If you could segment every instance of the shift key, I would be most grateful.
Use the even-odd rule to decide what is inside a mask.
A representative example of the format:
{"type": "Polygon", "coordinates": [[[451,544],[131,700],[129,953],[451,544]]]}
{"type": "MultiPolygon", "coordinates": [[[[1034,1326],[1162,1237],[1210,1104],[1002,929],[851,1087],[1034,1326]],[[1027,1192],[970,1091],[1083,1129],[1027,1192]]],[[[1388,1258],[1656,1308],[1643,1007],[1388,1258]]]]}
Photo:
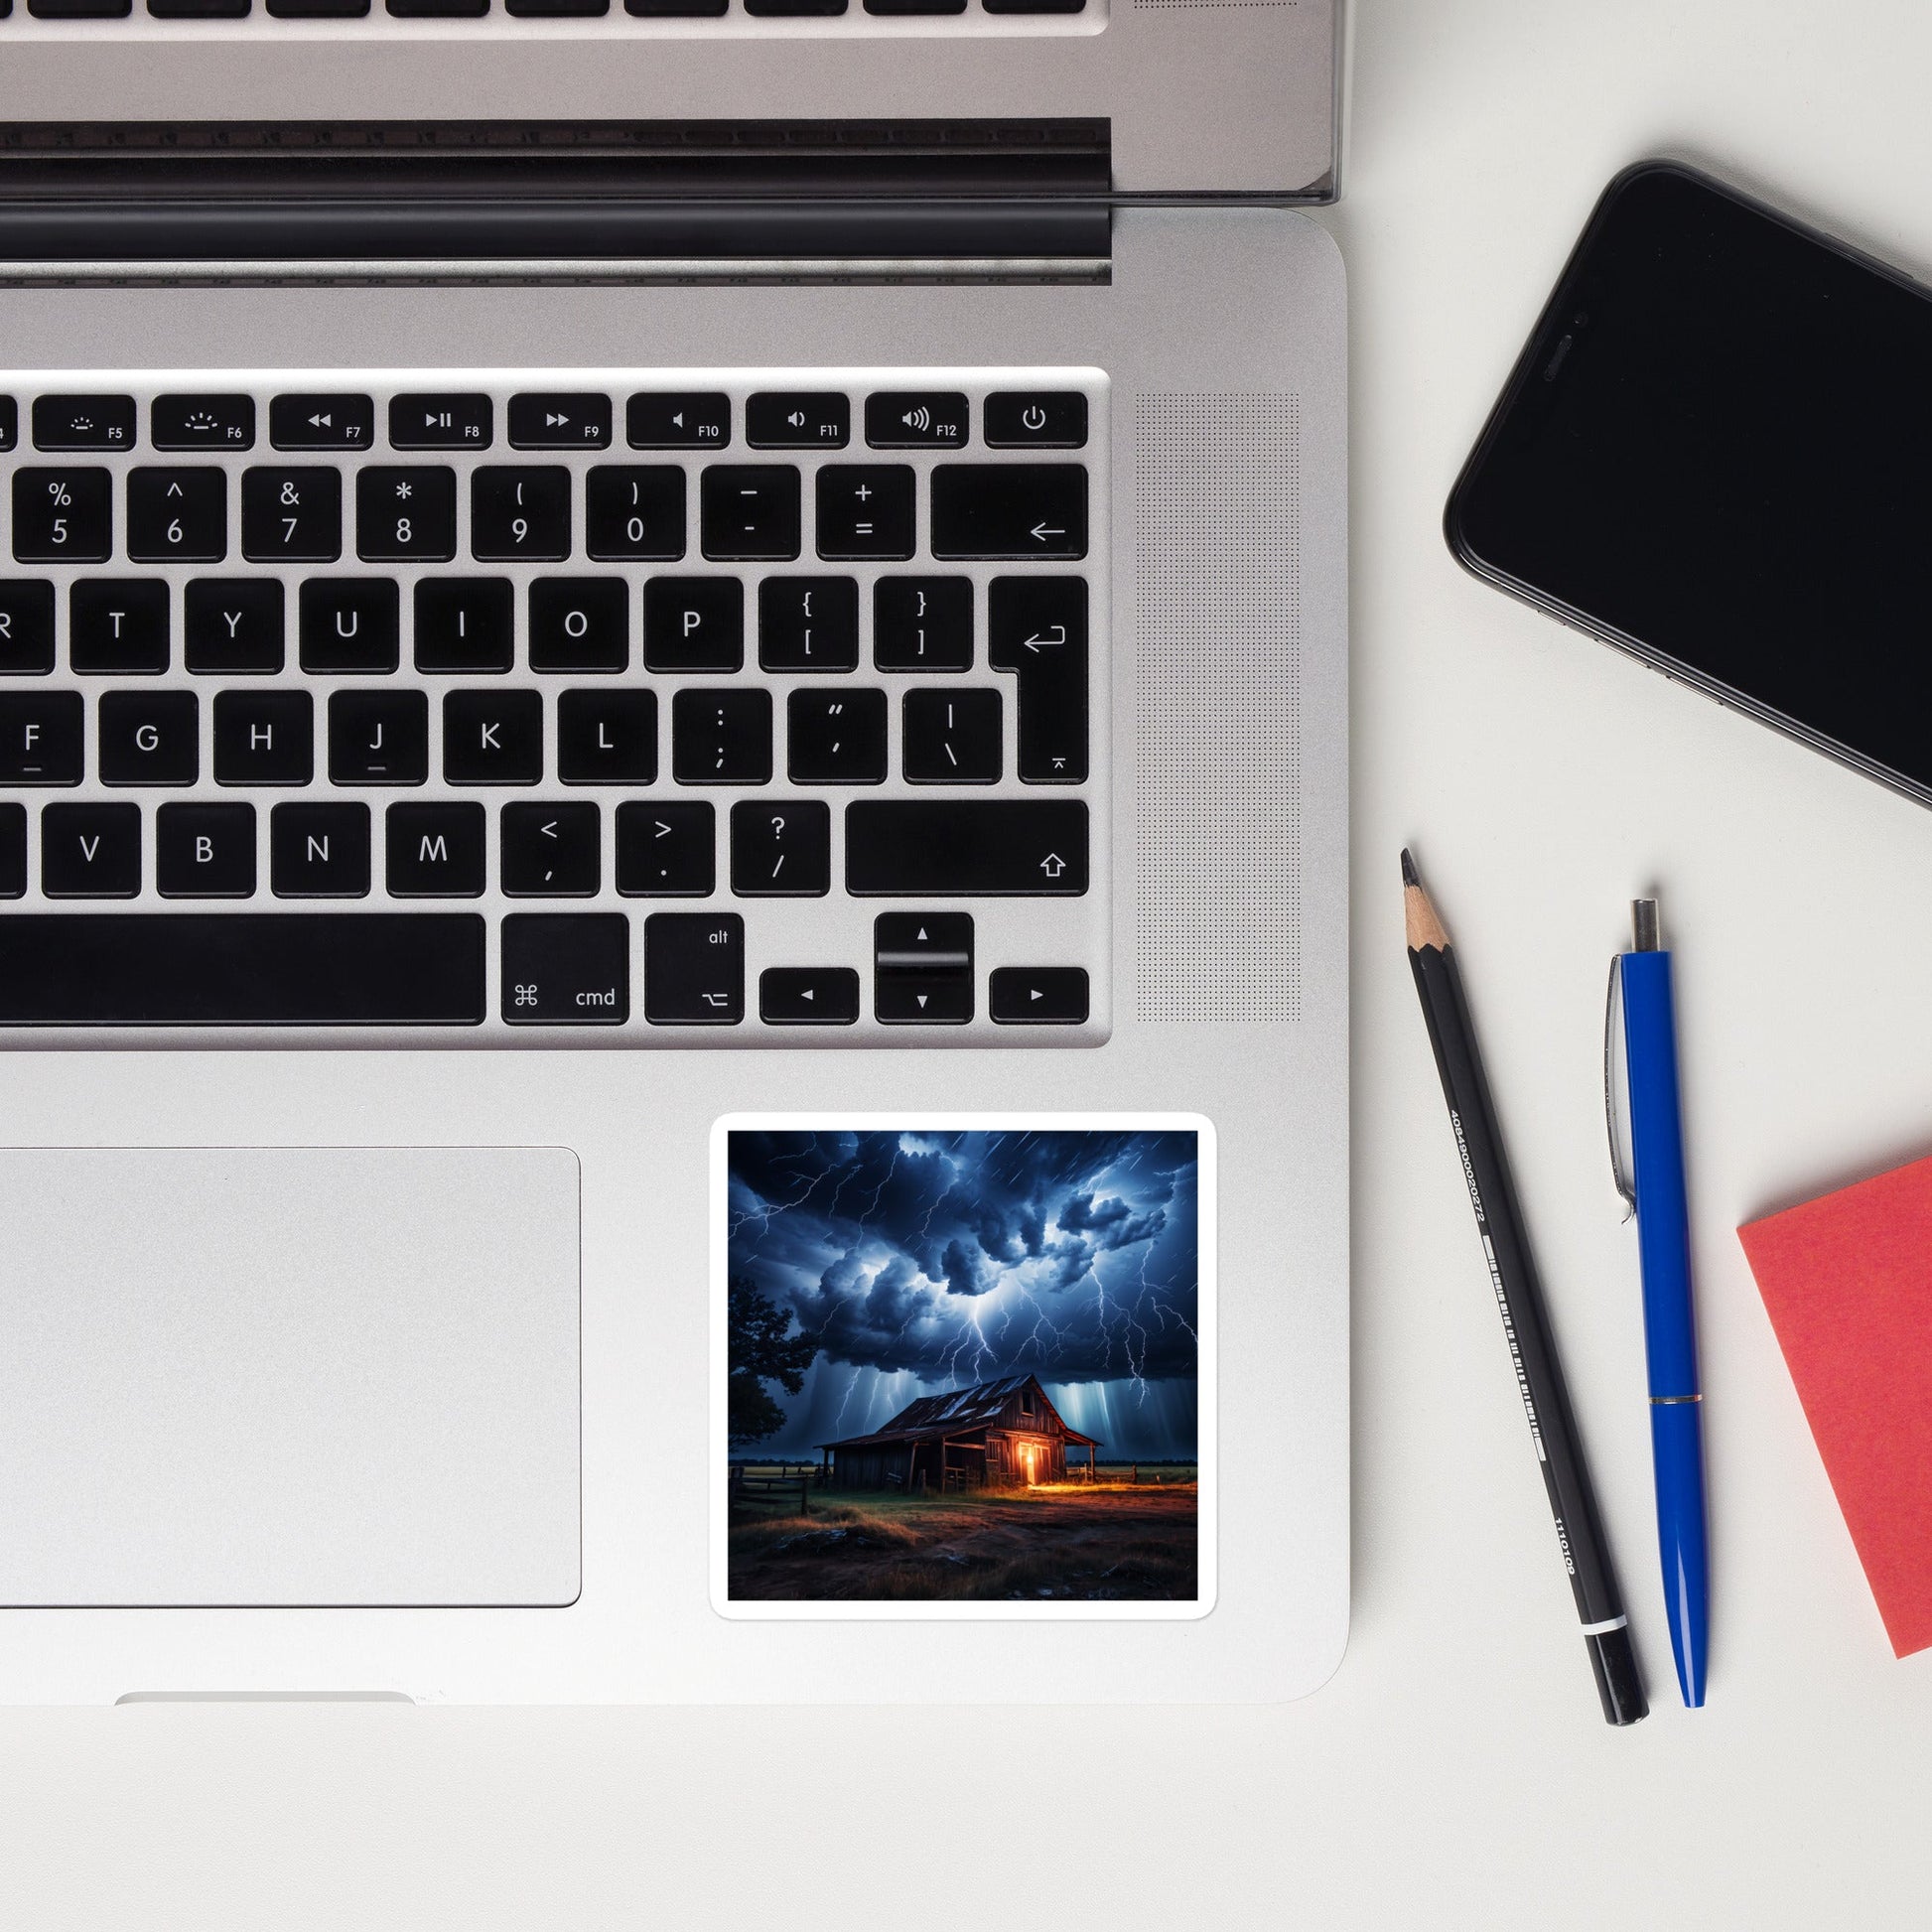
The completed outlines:
{"type": "Polygon", "coordinates": [[[848,893],[871,897],[1077,897],[1089,890],[1088,810],[1084,801],[1053,799],[889,800],[857,801],[846,806],[845,838],[848,893]]]}

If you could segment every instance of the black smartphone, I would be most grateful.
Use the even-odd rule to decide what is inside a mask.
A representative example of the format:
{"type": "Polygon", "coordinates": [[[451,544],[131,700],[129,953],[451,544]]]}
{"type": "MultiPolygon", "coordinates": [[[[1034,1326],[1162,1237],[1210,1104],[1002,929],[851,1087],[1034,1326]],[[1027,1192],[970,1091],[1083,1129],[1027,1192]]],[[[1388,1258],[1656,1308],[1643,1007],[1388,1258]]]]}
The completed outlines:
{"type": "Polygon", "coordinates": [[[1445,528],[1456,558],[1486,581],[1924,801],[1932,803],[1932,296],[1897,273],[1686,168],[1650,162],[1620,174],[1601,199],[1449,501],[1445,528]]]}

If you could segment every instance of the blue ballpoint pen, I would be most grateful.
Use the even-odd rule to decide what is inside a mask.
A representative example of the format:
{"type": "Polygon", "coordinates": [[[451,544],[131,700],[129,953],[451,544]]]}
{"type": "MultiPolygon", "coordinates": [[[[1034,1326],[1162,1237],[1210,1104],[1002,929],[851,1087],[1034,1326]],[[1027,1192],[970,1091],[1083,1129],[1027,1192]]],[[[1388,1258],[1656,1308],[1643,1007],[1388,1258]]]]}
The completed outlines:
{"type": "Polygon", "coordinates": [[[1691,1709],[1704,1705],[1708,1617],[1708,1569],[1701,1413],[1677,1061],[1671,954],[1660,947],[1657,902],[1644,898],[1633,902],[1633,950],[1619,955],[1635,1208],[1637,1213],[1656,1499],[1665,1602],[1683,1703],[1691,1709]]]}

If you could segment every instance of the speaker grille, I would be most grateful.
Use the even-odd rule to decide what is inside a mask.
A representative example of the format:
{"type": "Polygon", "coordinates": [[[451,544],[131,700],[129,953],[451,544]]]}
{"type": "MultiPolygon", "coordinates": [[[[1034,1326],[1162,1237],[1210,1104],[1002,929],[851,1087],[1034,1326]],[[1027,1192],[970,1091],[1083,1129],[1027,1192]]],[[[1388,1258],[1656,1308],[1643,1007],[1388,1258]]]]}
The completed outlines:
{"type": "Polygon", "coordinates": [[[1138,1018],[1146,1022],[1292,1022],[1300,1019],[1300,406],[1293,394],[1142,394],[1135,404],[1135,475],[1138,517],[1136,621],[1138,1018]]]}

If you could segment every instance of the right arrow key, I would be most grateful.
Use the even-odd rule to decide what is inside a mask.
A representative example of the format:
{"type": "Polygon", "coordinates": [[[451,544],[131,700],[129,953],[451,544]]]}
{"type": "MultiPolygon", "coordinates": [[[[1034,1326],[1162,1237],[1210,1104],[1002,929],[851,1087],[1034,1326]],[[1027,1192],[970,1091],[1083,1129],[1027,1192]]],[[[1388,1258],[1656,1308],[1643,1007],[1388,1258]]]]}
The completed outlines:
{"type": "Polygon", "coordinates": [[[941,464],[933,470],[931,483],[931,550],[934,557],[949,560],[1078,560],[1087,556],[1088,484],[1086,468],[1077,464],[941,464]]]}
{"type": "Polygon", "coordinates": [[[989,977],[989,1015],[995,1023],[1005,1025],[1082,1025],[1089,1018],[1089,985],[1087,971],[1078,967],[997,968],[989,977]]]}

